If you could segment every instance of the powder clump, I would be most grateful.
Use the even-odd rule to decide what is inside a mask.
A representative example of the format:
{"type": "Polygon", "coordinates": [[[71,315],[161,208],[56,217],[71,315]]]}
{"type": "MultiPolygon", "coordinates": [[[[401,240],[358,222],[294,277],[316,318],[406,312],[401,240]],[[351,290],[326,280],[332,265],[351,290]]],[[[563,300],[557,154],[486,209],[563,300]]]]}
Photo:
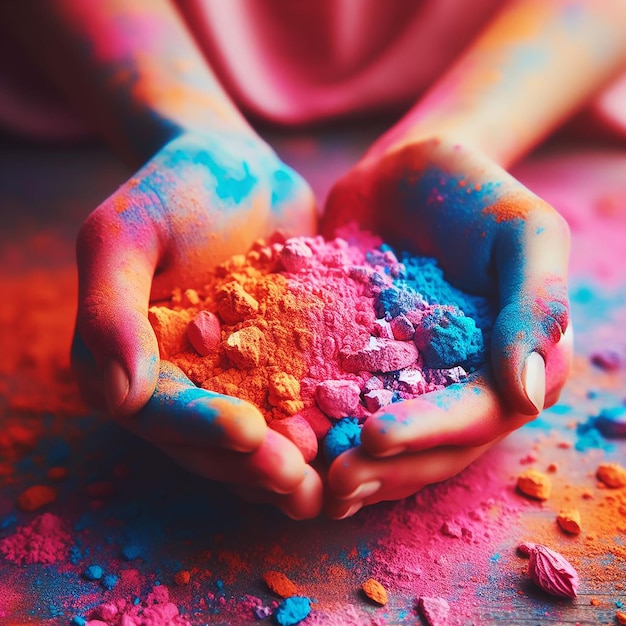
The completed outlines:
{"type": "Polygon", "coordinates": [[[598,466],[596,473],[597,478],[606,486],[613,489],[617,489],[626,486],[626,468],[616,463],[606,463],[598,466]]]}
{"type": "Polygon", "coordinates": [[[44,513],[33,520],[27,525],[18,529],[17,533],[0,540],[0,551],[6,559],[19,565],[32,563],[53,564],[66,558],[70,547],[71,538],[64,528],[60,518],[50,513],[44,513]]]}
{"type": "Polygon", "coordinates": [[[551,490],[551,482],[548,476],[536,470],[529,469],[518,476],[517,485],[519,490],[525,495],[531,498],[539,500],[548,500],[551,490]]]}
{"type": "Polygon", "coordinates": [[[382,606],[386,605],[388,601],[387,591],[381,583],[371,577],[362,584],[362,590],[369,599],[382,606]]]}
{"type": "Polygon", "coordinates": [[[292,626],[302,621],[310,614],[311,608],[310,598],[303,596],[292,596],[283,600],[279,605],[274,613],[274,617],[279,626],[292,626]]]}
{"type": "Polygon", "coordinates": [[[311,456],[310,430],[320,439],[335,420],[350,417],[360,424],[373,413],[395,403],[463,381],[475,367],[486,364],[488,333],[494,314],[487,301],[448,287],[434,260],[404,255],[401,260],[377,238],[352,228],[345,231],[342,237],[326,241],[322,237],[272,238],[272,243],[256,242],[246,255],[236,255],[215,269],[204,287],[192,299],[172,298],[167,307],[152,307],[150,317],[162,351],[197,385],[214,392],[239,397],[256,405],[270,424],[311,456]],[[417,277],[418,268],[429,276],[428,282],[417,277]],[[441,294],[450,295],[452,303],[438,299],[441,294]],[[293,417],[292,422],[279,426],[279,422],[293,417]],[[296,415],[309,422],[309,430],[296,415]]]}
{"type": "Polygon", "coordinates": [[[579,577],[577,572],[571,564],[559,553],[541,544],[527,543],[522,543],[519,547],[520,552],[529,557],[528,573],[532,580],[543,590],[552,595],[572,599],[576,597],[579,584],[579,577]]]}

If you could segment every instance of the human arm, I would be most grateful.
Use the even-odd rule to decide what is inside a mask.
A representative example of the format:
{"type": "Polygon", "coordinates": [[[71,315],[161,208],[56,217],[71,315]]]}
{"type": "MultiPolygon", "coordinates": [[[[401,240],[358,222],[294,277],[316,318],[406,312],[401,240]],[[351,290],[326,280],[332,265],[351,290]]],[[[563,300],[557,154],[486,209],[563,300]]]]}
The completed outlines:
{"type": "Polygon", "coordinates": [[[277,230],[311,234],[315,229],[315,202],[309,186],[279,159],[246,122],[217,81],[172,4],[165,0],[106,0],[88,3],[81,0],[27,1],[23,3],[1,3],[0,12],[23,44],[93,127],[132,165],[145,164],[87,218],[78,235],[79,305],[73,363],[83,390],[93,403],[107,408],[121,424],[157,445],[196,473],[220,480],[265,489],[277,505],[294,517],[310,517],[319,509],[320,485],[312,475],[316,493],[303,501],[308,470],[298,450],[288,439],[268,430],[258,410],[251,405],[195,388],[181,373],[160,362],[158,346],[146,314],[150,301],[167,298],[175,287],[201,287],[214,266],[232,254],[245,251],[255,239],[277,230]]]}
{"type": "Polygon", "coordinates": [[[454,475],[503,436],[534,417],[543,407],[555,402],[566,379],[571,345],[567,291],[568,228],[564,220],[549,206],[509,175],[504,169],[531,148],[625,66],[626,44],[622,35],[626,17],[624,3],[547,3],[519,0],[507,6],[447,74],[442,77],[406,117],[375,143],[362,160],[331,191],[325,213],[325,232],[353,219],[381,234],[388,241],[438,259],[451,283],[468,291],[497,297],[499,310],[492,337],[491,372],[477,376],[473,382],[409,402],[391,405],[365,423],[360,451],[352,451],[334,463],[329,472],[329,484],[336,497],[328,509],[335,518],[351,514],[363,504],[406,496],[423,486],[454,475]],[[365,493],[349,495],[365,483],[371,483],[365,493]]]}

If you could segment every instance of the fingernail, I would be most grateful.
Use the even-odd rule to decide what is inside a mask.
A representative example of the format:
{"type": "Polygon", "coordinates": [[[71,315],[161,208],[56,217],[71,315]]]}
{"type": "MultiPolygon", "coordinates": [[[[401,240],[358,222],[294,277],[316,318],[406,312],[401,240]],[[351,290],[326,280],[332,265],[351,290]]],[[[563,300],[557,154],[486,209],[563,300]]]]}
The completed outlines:
{"type": "Polygon", "coordinates": [[[376,453],[375,456],[382,457],[386,457],[395,456],[401,454],[407,450],[407,446],[400,446],[382,451],[376,453]]]}
{"type": "Polygon", "coordinates": [[[105,395],[110,412],[114,414],[118,411],[120,407],[125,401],[128,395],[130,387],[129,380],[126,372],[119,362],[115,360],[111,360],[104,368],[103,374],[105,395]]]}
{"type": "Polygon", "coordinates": [[[359,504],[355,504],[348,508],[348,510],[341,516],[335,519],[339,520],[345,519],[352,516],[358,512],[362,507],[364,503],[357,503],[359,504]]]}
{"type": "Polygon", "coordinates": [[[537,414],[543,409],[545,401],[545,390],[546,386],[545,373],[545,363],[541,355],[536,352],[532,352],[527,358],[522,372],[521,381],[526,394],[527,399],[532,403],[536,410],[537,414]]]}
{"type": "Polygon", "coordinates": [[[363,500],[377,492],[380,488],[382,483],[379,481],[372,481],[364,483],[358,487],[352,492],[345,496],[343,496],[339,499],[346,500],[355,499],[353,498],[359,497],[363,500]]]}

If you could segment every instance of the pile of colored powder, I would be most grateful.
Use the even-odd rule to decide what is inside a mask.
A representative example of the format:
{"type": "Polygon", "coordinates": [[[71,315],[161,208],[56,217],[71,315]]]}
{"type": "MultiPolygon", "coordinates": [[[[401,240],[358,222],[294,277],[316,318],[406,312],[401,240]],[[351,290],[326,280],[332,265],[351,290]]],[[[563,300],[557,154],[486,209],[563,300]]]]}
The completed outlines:
{"type": "Polygon", "coordinates": [[[209,390],[246,399],[259,407],[270,424],[288,436],[296,430],[295,443],[306,429],[311,437],[325,435],[333,420],[351,416],[363,420],[382,407],[463,381],[471,371],[486,364],[486,344],[494,313],[488,300],[461,292],[447,282],[434,260],[404,254],[399,260],[391,249],[369,234],[353,230],[343,233],[344,237],[326,241],[320,237],[256,243],[246,255],[237,255],[218,267],[203,290],[176,291],[168,306],[151,307],[149,315],[159,342],[162,357],[171,360],[183,370],[195,384],[209,390]]]}
{"type": "Polygon", "coordinates": [[[6,559],[20,565],[26,563],[34,563],[51,564],[66,559],[70,548],[71,538],[64,528],[62,520],[54,514],[44,513],[25,526],[20,528],[13,534],[0,541],[0,551],[6,559]]]}

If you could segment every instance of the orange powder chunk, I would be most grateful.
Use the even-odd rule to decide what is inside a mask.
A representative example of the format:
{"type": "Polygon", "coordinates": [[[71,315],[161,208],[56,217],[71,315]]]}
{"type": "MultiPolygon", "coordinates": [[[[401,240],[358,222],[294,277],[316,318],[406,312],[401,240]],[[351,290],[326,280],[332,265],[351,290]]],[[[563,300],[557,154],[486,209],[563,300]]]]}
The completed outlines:
{"type": "Polygon", "coordinates": [[[626,625],[626,611],[617,611],[615,616],[618,623],[621,624],[626,625]]]}
{"type": "Polygon", "coordinates": [[[374,579],[369,579],[362,584],[362,589],[366,596],[378,604],[383,605],[387,604],[388,599],[386,590],[381,583],[374,579]]]}
{"type": "Polygon", "coordinates": [[[517,485],[518,489],[526,496],[539,500],[546,500],[549,498],[551,489],[551,482],[548,476],[536,470],[529,469],[518,476],[517,485]]]}
{"type": "Polygon", "coordinates": [[[251,317],[258,311],[259,307],[258,301],[254,297],[247,293],[242,285],[234,281],[222,286],[216,294],[216,299],[219,316],[228,324],[235,324],[251,317]]]}
{"type": "Polygon", "coordinates": [[[188,349],[187,330],[190,319],[190,314],[186,311],[177,311],[163,307],[157,306],[151,306],[148,311],[148,319],[155,333],[159,345],[159,349],[161,358],[167,358],[173,355],[183,352],[188,349]]]}
{"type": "Polygon", "coordinates": [[[191,579],[191,575],[189,571],[185,570],[181,570],[174,575],[174,582],[178,585],[185,585],[189,584],[191,579]]]}
{"type": "Polygon", "coordinates": [[[560,511],[557,517],[557,522],[560,528],[565,532],[571,534],[579,534],[581,531],[581,519],[580,512],[576,509],[566,509],[560,511]]]}
{"type": "Polygon", "coordinates": [[[610,488],[621,488],[626,486],[626,468],[616,463],[608,463],[606,464],[602,464],[598,466],[596,474],[597,478],[605,485],[610,488]]]}
{"type": "Polygon", "coordinates": [[[271,591],[280,597],[287,598],[298,594],[298,587],[284,574],[282,572],[270,570],[265,572],[263,575],[263,580],[271,591]]]}
{"type": "Polygon", "coordinates": [[[300,399],[300,382],[291,374],[284,372],[278,372],[270,375],[268,382],[269,391],[268,398],[269,404],[280,409],[288,415],[293,415],[303,409],[304,405],[300,399]]]}
{"type": "Polygon", "coordinates": [[[18,496],[17,501],[17,505],[20,510],[27,512],[31,512],[41,508],[55,501],[57,497],[57,491],[52,487],[41,485],[37,485],[27,489],[18,496]]]}
{"type": "Polygon", "coordinates": [[[241,369],[251,369],[256,367],[260,364],[263,351],[262,345],[264,340],[263,333],[255,326],[243,328],[231,334],[226,340],[223,345],[226,354],[233,365],[241,369]]]}

